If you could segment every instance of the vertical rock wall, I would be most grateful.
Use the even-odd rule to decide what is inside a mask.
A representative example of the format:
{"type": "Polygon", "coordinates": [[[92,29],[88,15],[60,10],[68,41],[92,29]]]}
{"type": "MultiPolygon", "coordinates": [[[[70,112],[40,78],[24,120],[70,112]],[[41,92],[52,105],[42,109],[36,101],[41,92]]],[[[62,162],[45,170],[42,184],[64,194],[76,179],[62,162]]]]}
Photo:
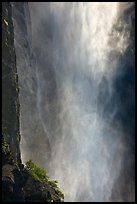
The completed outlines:
{"type": "Polygon", "coordinates": [[[2,125],[3,141],[5,141],[9,146],[14,159],[17,164],[21,163],[20,156],[20,152],[19,145],[20,141],[19,126],[19,95],[18,78],[16,66],[16,60],[14,46],[14,41],[13,26],[11,16],[11,7],[10,3],[6,2],[3,2],[2,5],[2,125]]]}

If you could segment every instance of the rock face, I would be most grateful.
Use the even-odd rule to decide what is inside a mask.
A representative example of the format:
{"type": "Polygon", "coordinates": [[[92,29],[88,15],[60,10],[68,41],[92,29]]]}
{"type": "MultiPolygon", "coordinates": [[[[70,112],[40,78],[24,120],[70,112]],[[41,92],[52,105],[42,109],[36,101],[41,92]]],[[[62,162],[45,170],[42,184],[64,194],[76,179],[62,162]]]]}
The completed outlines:
{"type": "Polygon", "coordinates": [[[21,162],[20,158],[19,141],[20,143],[19,124],[19,108],[18,91],[19,93],[18,84],[18,78],[16,66],[16,60],[15,56],[14,43],[13,26],[11,16],[11,7],[9,3],[3,3],[2,6],[2,37],[2,131],[5,142],[9,144],[9,147],[13,155],[15,162],[19,164],[21,162]]]}
{"type": "MultiPolygon", "coordinates": [[[[33,31],[32,29],[33,21],[31,18],[31,7],[28,2],[12,2],[12,16],[14,28],[14,32],[16,57],[16,64],[18,71],[20,90],[20,95],[19,97],[21,106],[20,109],[20,130],[22,131],[21,148],[22,150],[26,149],[22,153],[22,159],[26,162],[28,155],[32,159],[38,164],[42,165],[47,169],[48,165],[44,166],[51,158],[51,147],[47,133],[44,132],[48,129],[42,126],[45,125],[40,121],[42,120],[40,111],[42,111],[47,121],[51,121],[52,116],[56,122],[57,120],[54,114],[49,114],[49,107],[47,112],[45,111],[44,107],[48,107],[51,102],[49,102],[50,95],[55,98],[56,97],[55,90],[55,78],[53,84],[53,78],[54,74],[50,67],[49,67],[47,62],[44,63],[45,68],[43,74],[43,69],[41,70],[40,66],[37,66],[38,59],[37,54],[33,51],[35,51],[34,44],[32,43],[33,37],[33,31]],[[41,82],[46,84],[46,90],[39,87],[42,85],[41,82]],[[38,80],[40,74],[43,76],[44,80],[38,80]],[[46,156],[44,153],[44,160],[43,157],[43,149],[46,149],[46,156]],[[39,135],[39,143],[34,142],[37,140],[37,135],[39,135]],[[46,97],[40,98],[41,93],[41,89],[42,89],[42,95],[46,97]],[[36,153],[37,151],[36,155],[32,150],[32,146],[36,153]],[[39,111],[39,106],[41,108],[39,111]],[[33,115],[33,120],[31,119],[33,115]],[[44,95],[48,95],[47,97],[44,95]],[[41,158],[41,160],[38,159],[41,158]]],[[[56,123],[52,120],[52,124],[55,127],[56,123]]],[[[52,107],[56,107],[56,104],[52,104],[52,107]]],[[[50,130],[55,129],[50,127],[50,130]]],[[[57,135],[54,132],[53,135],[57,135]]],[[[41,25],[42,29],[44,27],[41,25]]],[[[41,36],[39,36],[40,41],[41,36]]],[[[40,59],[41,63],[43,61],[40,59]]],[[[40,52],[40,50],[37,51],[40,52]]]]}
{"type": "MultiPolygon", "coordinates": [[[[32,177],[28,176],[26,182],[26,184],[24,186],[24,191],[25,201],[28,202],[37,202],[37,201],[41,202],[45,202],[45,201],[49,202],[53,201],[60,202],[61,200],[57,194],[55,192],[49,185],[45,184],[42,183],[33,179],[32,177]]],[[[27,172],[26,175],[28,175],[27,172]]]]}
{"type": "Polygon", "coordinates": [[[16,60],[14,46],[14,41],[13,26],[11,16],[11,5],[7,2],[3,2],[2,7],[2,191],[3,201],[7,202],[14,201],[24,201],[23,193],[22,188],[22,183],[19,182],[22,180],[21,167],[21,163],[20,150],[19,145],[20,145],[19,122],[19,100],[18,95],[19,91],[18,86],[18,79],[16,65],[16,60]]]}
{"type": "Polygon", "coordinates": [[[16,59],[14,47],[14,38],[11,3],[9,2],[3,2],[2,5],[2,202],[38,202],[36,201],[44,202],[52,202],[50,201],[56,202],[61,201],[61,199],[54,189],[47,182],[47,184],[41,181],[38,181],[31,176],[25,168],[21,161],[20,150],[20,140],[19,117],[20,110],[19,99],[19,93],[18,78],[16,64],[16,59]]]}

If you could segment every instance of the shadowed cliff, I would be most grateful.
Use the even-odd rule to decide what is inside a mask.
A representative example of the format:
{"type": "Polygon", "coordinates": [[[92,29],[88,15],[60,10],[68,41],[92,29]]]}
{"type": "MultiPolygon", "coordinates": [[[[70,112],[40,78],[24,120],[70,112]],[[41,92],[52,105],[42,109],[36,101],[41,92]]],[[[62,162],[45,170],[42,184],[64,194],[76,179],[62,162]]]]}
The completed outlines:
{"type": "Polygon", "coordinates": [[[59,189],[55,181],[51,181],[44,170],[36,166],[31,160],[25,166],[22,164],[20,152],[20,130],[19,123],[20,115],[19,92],[18,76],[17,72],[16,63],[16,58],[14,46],[14,38],[11,3],[3,2],[2,5],[2,202],[34,202],[38,201],[43,202],[56,202],[63,201],[64,196],[59,189]]]}

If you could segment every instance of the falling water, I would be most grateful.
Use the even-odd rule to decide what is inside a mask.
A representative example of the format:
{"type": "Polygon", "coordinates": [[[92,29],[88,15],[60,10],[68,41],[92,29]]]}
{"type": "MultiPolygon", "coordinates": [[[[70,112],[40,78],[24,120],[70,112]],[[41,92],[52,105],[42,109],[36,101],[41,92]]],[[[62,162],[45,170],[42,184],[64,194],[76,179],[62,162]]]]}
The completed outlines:
{"type": "MultiPolygon", "coordinates": [[[[75,3],[43,2],[39,3],[29,3],[30,17],[30,22],[31,31],[28,31],[28,45],[30,46],[31,54],[24,54],[23,60],[18,56],[21,51],[18,44],[20,41],[16,40],[18,35],[16,32],[18,26],[15,26],[15,41],[17,53],[17,64],[23,63],[26,74],[22,75],[23,71],[19,71],[21,88],[20,95],[22,107],[21,114],[21,126],[22,140],[21,144],[22,156],[24,162],[30,158],[40,165],[47,169],[51,177],[57,179],[62,190],[64,192],[66,201],[111,201],[111,197],[114,183],[118,178],[122,168],[124,155],[128,148],[124,142],[124,138],[126,133],[121,124],[116,117],[119,109],[117,101],[113,98],[115,91],[113,82],[123,65],[120,60],[124,54],[129,45],[130,31],[130,23],[125,21],[122,17],[125,9],[131,6],[130,3],[108,2],[75,3]],[[33,84],[31,80],[33,74],[33,84]],[[36,88],[32,87],[34,83],[36,88]],[[25,57],[26,63],[23,62],[25,57]]],[[[26,17],[27,24],[29,18],[26,17]]],[[[131,200],[135,199],[132,196],[131,200]]]]}

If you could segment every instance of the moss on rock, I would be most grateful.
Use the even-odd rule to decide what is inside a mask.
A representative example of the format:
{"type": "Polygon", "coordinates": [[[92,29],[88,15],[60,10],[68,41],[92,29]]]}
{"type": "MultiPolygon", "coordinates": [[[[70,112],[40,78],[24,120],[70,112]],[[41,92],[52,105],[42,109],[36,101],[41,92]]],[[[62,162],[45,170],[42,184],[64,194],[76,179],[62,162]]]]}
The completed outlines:
{"type": "MultiPolygon", "coordinates": [[[[30,175],[31,176],[35,179],[35,180],[47,185],[54,190],[57,195],[60,199],[60,201],[63,201],[64,199],[64,195],[59,188],[57,184],[58,182],[56,180],[51,181],[49,176],[47,174],[45,170],[39,167],[32,162],[32,160],[30,160],[26,162],[25,168],[30,175]]],[[[48,202],[52,202],[52,200],[54,201],[52,196],[49,198],[47,199],[51,201],[48,202]]]]}

